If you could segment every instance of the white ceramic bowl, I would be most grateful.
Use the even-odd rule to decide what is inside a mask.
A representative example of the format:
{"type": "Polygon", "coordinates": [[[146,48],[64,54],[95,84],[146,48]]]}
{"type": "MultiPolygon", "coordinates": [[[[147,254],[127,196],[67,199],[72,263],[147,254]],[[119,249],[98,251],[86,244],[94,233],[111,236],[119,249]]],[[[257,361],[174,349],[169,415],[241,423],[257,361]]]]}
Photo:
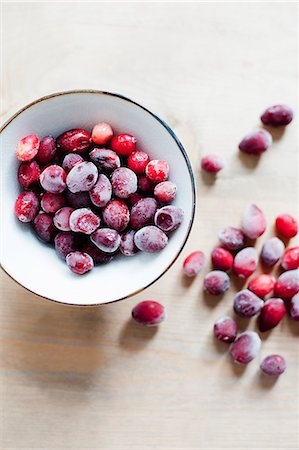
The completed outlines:
{"type": "Polygon", "coordinates": [[[4,124],[1,130],[1,168],[2,172],[1,231],[1,262],[4,269],[13,279],[26,288],[42,297],[65,304],[86,306],[102,304],[123,299],[139,292],[147,287],[163,275],[174,262],[181,251],[189,235],[193,221],[195,205],[195,183],[189,160],[183,146],[170,128],[162,120],[142,106],[120,95],[97,91],[72,91],[50,95],[37,100],[22,109],[4,124]],[[18,163],[15,156],[16,143],[23,137],[33,133],[41,137],[49,134],[57,136],[64,131],[74,128],[83,128],[90,131],[93,125],[104,120],[111,124],[116,133],[127,132],[137,137],[138,147],[147,151],[152,159],[166,159],[170,165],[170,179],[177,184],[178,192],[174,204],[183,208],[185,215],[184,221],[178,230],[171,235],[168,246],[158,254],[139,253],[132,257],[118,256],[109,264],[95,267],[93,271],[83,276],[73,274],[62,259],[58,258],[54,249],[38,240],[32,231],[30,225],[20,223],[14,216],[14,202],[20,190],[17,180],[17,171],[18,163]]]}

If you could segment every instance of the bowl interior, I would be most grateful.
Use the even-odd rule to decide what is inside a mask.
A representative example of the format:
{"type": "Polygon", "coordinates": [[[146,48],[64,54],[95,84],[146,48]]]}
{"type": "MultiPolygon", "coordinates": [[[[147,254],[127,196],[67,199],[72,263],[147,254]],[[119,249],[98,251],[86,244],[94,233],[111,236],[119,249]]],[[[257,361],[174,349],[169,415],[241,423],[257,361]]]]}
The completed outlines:
{"type": "Polygon", "coordinates": [[[176,258],[187,238],[192,224],[194,211],[194,186],[192,172],[187,159],[174,136],[160,120],[139,105],[119,96],[97,92],[75,92],[51,96],[41,100],[24,110],[5,126],[1,134],[2,200],[1,229],[1,261],[4,269],[19,283],[33,292],[49,299],[65,303],[79,305],[91,305],[105,303],[121,299],[138,292],[149,285],[163,274],[176,258]],[[137,136],[138,148],[147,151],[152,159],[157,158],[167,160],[170,164],[170,179],[177,184],[178,192],[174,204],[184,208],[185,220],[179,229],[170,236],[168,247],[158,254],[139,253],[132,257],[118,256],[109,264],[95,267],[93,271],[83,276],[77,276],[70,271],[63,260],[58,258],[53,248],[39,241],[32,232],[30,225],[18,222],[13,213],[15,199],[20,191],[16,178],[18,163],[15,157],[15,150],[17,141],[28,134],[34,133],[40,136],[51,134],[55,137],[66,130],[79,127],[90,131],[93,124],[103,120],[110,122],[116,133],[127,132],[137,136]]]}

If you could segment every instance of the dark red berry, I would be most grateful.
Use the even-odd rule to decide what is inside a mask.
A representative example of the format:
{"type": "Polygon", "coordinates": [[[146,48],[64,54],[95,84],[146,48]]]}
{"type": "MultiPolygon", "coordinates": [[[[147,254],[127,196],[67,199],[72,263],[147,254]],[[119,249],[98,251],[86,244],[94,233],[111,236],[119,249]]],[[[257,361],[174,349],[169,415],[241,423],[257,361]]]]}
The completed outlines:
{"type": "Polygon", "coordinates": [[[293,117],[293,112],[291,108],[285,105],[274,105],[269,107],[265,110],[261,116],[261,120],[264,125],[269,126],[276,127],[289,125],[288,124],[292,121],[293,117]]]}
{"type": "Polygon", "coordinates": [[[91,137],[89,133],[82,129],[72,129],[60,135],[57,139],[57,144],[64,152],[68,152],[85,153],[90,146],[91,137]]]}
{"type": "Polygon", "coordinates": [[[157,302],[150,300],[146,300],[148,301],[143,301],[139,303],[133,308],[132,312],[132,316],[135,321],[143,325],[149,326],[153,326],[157,325],[162,322],[165,318],[165,310],[164,306],[157,302]]]}

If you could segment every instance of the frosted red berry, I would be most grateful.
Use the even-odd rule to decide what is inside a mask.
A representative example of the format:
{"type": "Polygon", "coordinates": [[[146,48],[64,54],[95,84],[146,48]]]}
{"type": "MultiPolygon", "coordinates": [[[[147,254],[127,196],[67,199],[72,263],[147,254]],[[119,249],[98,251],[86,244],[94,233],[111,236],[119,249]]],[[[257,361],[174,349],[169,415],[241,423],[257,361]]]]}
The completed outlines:
{"type": "Polygon", "coordinates": [[[183,272],[186,276],[190,277],[194,277],[198,275],[198,274],[201,270],[205,262],[205,256],[203,252],[201,251],[196,251],[191,253],[185,258],[185,259],[183,263],[183,272]]]}
{"type": "Polygon", "coordinates": [[[211,259],[213,267],[220,270],[228,271],[232,268],[234,259],[232,254],[227,250],[226,249],[221,247],[214,248],[211,254],[211,259]]]}
{"type": "Polygon", "coordinates": [[[114,195],[122,199],[127,198],[132,194],[137,191],[137,177],[135,173],[130,169],[125,167],[121,167],[115,170],[114,170],[111,176],[111,182],[113,190],[114,195]]]}
{"type": "Polygon", "coordinates": [[[135,231],[133,230],[129,230],[121,235],[121,239],[119,248],[121,253],[126,256],[131,256],[135,255],[138,251],[138,249],[135,244],[134,241],[135,231]]]}
{"type": "Polygon", "coordinates": [[[68,207],[63,207],[57,211],[54,216],[53,221],[56,228],[62,231],[69,231],[71,230],[70,225],[70,217],[72,213],[74,210],[74,208],[68,207]]]}
{"type": "Polygon", "coordinates": [[[154,195],[157,200],[162,203],[170,203],[175,199],[177,190],[177,187],[173,182],[169,181],[165,181],[160,183],[159,183],[155,186],[154,191],[154,195]]]}
{"type": "Polygon", "coordinates": [[[281,262],[281,266],[286,270],[290,270],[299,268],[299,247],[298,246],[287,249],[284,254],[281,262]]]}
{"type": "Polygon", "coordinates": [[[260,314],[259,319],[259,328],[261,332],[267,331],[277,326],[284,316],[286,312],[285,302],[280,298],[270,298],[265,302],[260,314]]]}
{"type": "Polygon", "coordinates": [[[169,166],[167,162],[163,160],[152,160],[147,164],[145,172],[147,177],[154,183],[159,183],[167,180],[168,179],[169,171],[169,166]]]}
{"type": "Polygon", "coordinates": [[[103,219],[106,225],[110,228],[112,228],[119,232],[123,231],[129,223],[130,219],[130,215],[128,207],[123,200],[118,200],[114,199],[109,201],[102,211],[103,219]]]}
{"type": "Polygon", "coordinates": [[[90,191],[95,184],[98,178],[98,170],[96,166],[91,162],[83,161],[83,162],[76,164],[70,171],[67,175],[66,179],[66,183],[68,188],[72,193],[76,193],[81,192],[90,191]]]}
{"type": "Polygon", "coordinates": [[[55,139],[51,136],[46,136],[41,139],[36,158],[40,164],[47,164],[51,162],[55,157],[57,152],[55,139]]]}
{"type": "Polygon", "coordinates": [[[261,118],[262,123],[267,126],[277,127],[281,126],[285,126],[289,124],[292,120],[293,118],[293,112],[291,108],[286,105],[274,105],[269,107],[262,113],[261,118]]]}
{"type": "Polygon", "coordinates": [[[131,211],[130,226],[135,230],[139,229],[148,224],[153,223],[155,214],[157,210],[157,203],[155,199],[148,197],[147,198],[143,198],[133,205],[131,211]]]}
{"type": "Polygon", "coordinates": [[[113,136],[113,130],[109,123],[104,122],[100,122],[93,127],[91,137],[93,142],[99,145],[105,145],[113,136]]]}
{"type": "Polygon", "coordinates": [[[66,257],[66,262],[71,271],[76,274],[81,275],[82,275],[92,270],[94,266],[93,260],[91,256],[84,252],[77,251],[69,253],[66,257]]]}
{"type": "Polygon", "coordinates": [[[55,194],[47,192],[45,193],[44,193],[41,199],[41,206],[44,212],[49,213],[54,213],[64,206],[65,204],[65,198],[63,194],[55,194]]]}
{"type": "Polygon", "coordinates": [[[231,343],[235,341],[237,334],[237,325],[234,319],[228,316],[223,316],[215,322],[214,327],[214,336],[219,340],[226,343],[231,343]]]}
{"type": "Polygon", "coordinates": [[[45,242],[52,242],[54,238],[55,234],[55,229],[52,216],[49,214],[43,212],[38,214],[35,218],[33,222],[33,228],[35,232],[39,238],[40,239],[45,242]]]}
{"type": "Polygon", "coordinates": [[[237,315],[241,317],[247,318],[252,317],[258,314],[263,306],[264,303],[262,299],[249,290],[245,289],[236,294],[234,298],[234,310],[237,315]]]}
{"type": "Polygon", "coordinates": [[[152,194],[153,190],[154,190],[154,186],[153,182],[149,180],[149,178],[145,175],[141,175],[138,179],[138,186],[141,191],[145,194],[152,194]]]}
{"type": "Polygon", "coordinates": [[[296,321],[299,321],[299,292],[292,297],[292,298],[289,304],[289,313],[292,319],[296,321]]]}
{"type": "Polygon", "coordinates": [[[252,247],[246,247],[237,253],[234,259],[233,268],[234,273],[238,276],[242,278],[248,278],[256,270],[258,262],[258,255],[256,249],[252,247]]]}
{"type": "Polygon", "coordinates": [[[290,299],[299,292],[299,269],[295,269],[282,273],[277,280],[274,289],[275,295],[276,295],[285,299],[290,299]]]}
{"type": "Polygon", "coordinates": [[[39,147],[40,142],[38,136],[34,134],[32,134],[23,138],[18,142],[16,150],[16,158],[23,162],[32,160],[37,155],[39,147]]]}
{"type": "Polygon", "coordinates": [[[262,210],[255,204],[251,204],[245,211],[243,216],[242,227],[243,232],[247,237],[251,239],[255,239],[261,236],[265,232],[266,228],[266,221],[265,216],[262,210]]]}
{"type": "Polygon", "coordinates": [[[113,258],[113,255],[106,253],[103,252],[96,247],[92,242],[88,240],[84,245],[83,247],[83,251],[91,256],[95,265],[102,264],[106,264],[110,262],[113,258]]]}
{"type": "Polygon", "coordinates": [[[110,182],[107,176],[103,174],[99,174],[98,179],[94,186],[93,186],[89,192],[89,194],[91,201],[95,206],[99,207],[103,207],[111,200],[112,192],[112,187],[110,182]]]}
{"type": "Polygon", "coordinates": [[[259,297],[263,298],[274,290],[274,286],[276,281],[274,277],[270,275],[266,274],[261,274],[251,279],[248,285],[248,289],[259,297]]]}
{"type": "Polygon", "coordinates": [[[69,153],[67,152],[85,153],[90,146],[90,142],[91,138],[89,133],[82,129],[72,129],[61,134],[57,139],[57,144],[64,152],[69,153]]]}
{"type": "Polygon", "coordinates": [[[41,172],[40,177],[40,181],[41,185],[46,192],[59,193],[63,192],[66,187],[66,174],[63,168],[57,165],[50,165],[41,172]]]}
{"type": "Polygon", "coordinates": [[[289,214],[280,214],[276,219],[276,229],[279,235],[280,235],[288,239],[289,239],[297,235],[298,231],[298,223],[296,219],[292,216],[289,214]]]}
{"type": "Polygon", "coordinates": [[[260,368],[262,372],[270,376],[278,376],[285,372],[286,368],[286,362],[284,358],[280,355],[270,355],[265,358],[264,359],[260,365],[260,368]]]}
{"type": "Polygon", "coordinates": [[[203,282],[204,288],[209,294],[214,295],[220,295],[224,293],[225,291],[229,289],[230,285],[230,279],[226,272],[221,271],[217,270],[213,270],[206,275],[203,282]]]}
{"type": "Polygon", "coordinates": [[[128,156],[134,151],[135,151],[137,141],[135,137],[129,134],[121,134],[114,137],[113,138],[110,145],[113,150],[119,155],[124,157],[128,156]]]}
{"type": "Polygon", "coordinates": [[[93,233],[100,225],[100,217],[95,214],[88,208],[82,208],[75,210],[71,213],[69,221],[71,230],[75,232],[78,232],[89,235],[93,233]]]}
{"type": "Polygon", "coordinates": [[[20,193],[16,200],[15,205],[14,212],[15,210],[15,215],[20,222],[28,223],[33,221],[37,214],[39,209],[39,200],[38,195],[31,191],[20,193]]]}
{"type": "Polygon", "coordinates": [[[239,149],[244,152],[248,154],[259,155],[267,150],[272,143],[272,138],[271,134],[267,131],[263,129],[259,129],[252,132],[246,135],[242,140],[239,145],[239,149]]]}
{"type": "Polygon", "coordinates": [[[201,160],[201,168],[206,171],[212,173],[216,173],[223,169],[224,167],[224,161],[223,156],[217,153],[213,153],[203,157],[201,160]]]}
{"type": "Polygon", "coordinates": [[[70,171],[75,165],[84,161],[83,157],[78,154],[74,153],[68,153],[64,158],[62,164],[62,166],[66,173],[70,172],[70,171]]]}
{"type": "Polygon", "coordinates": [[[99,169],[107,171],[112,171],[120,167],[121,163],[120,164],[120,159],[116,152],[110,149],[102,148],[96,148],[91,151],[89,155],[91,160],[94,162],[99,169]]]}
{"type": "Polygon", "coordinates": [[[28,189],[30,187],[34,184],[38,182],[40,174],[40,168],[37,162],[35,161],[27,161],[29,162],[24,162],[20,164],[18,171],[18,180],[20,184],[24,189],[28,189]]]}
{"type": "Polygon", "coordinates": [[[61,232],[56,235],[54,241],[55,249],[58,255],[59,256],[64,259],[67,255],[68,254],[77,250],[79,245],[78,240],[78,236],[71,232],[61,232]]]}
{"type": "Polygon", "coordinates": [[[225,228],[219,232],[218,237],[222,245],[227,249],[233,251],[241,249],[245,244],[245,238],[244,234],[240,229],[232,227],[227,227],[225,228]]]}
{"type": "Polygon", "coordinates": [[[159,252],[165,248],[168,242],[168,238],[164,232],[160,229],[154,226],[150,225],[139,229],[135,234],[134,238],[134,242],[138,249],[145,252],[150,253],[154,253],[159,252]]]}
{"type": "Polygon", "coordinates": [[[120,243],[121,238],[119,234],[116,230],[108,228],[102,228],[97,230],[93,233],[92,234],[90,238],[93,243],[102,251],[106,253],[113,253],[118,250],[120,243]]]}
{"type": "Polygon", "coordinates": [[[146,153],[142,151],[136,151],[132,153],[131,153],[129,157],[128,156],[127,164],[130,169],[137,174],[143,174],[145,171],[146,167],[150,160],[149,155],[146,153]]]}
{"type": "Polygon", "coordinates": [[[89,192],[83,192],[73,193],[68,190],[66,190],[66,195],[67,203],[72,207],[76,209],[85,207],[89,207],[91,206],[91,202],[89,192]]]}
{"type": "Polygon", "coordinates": [[[284,243],[278,238],[276,237],[272,237],[265,242],[262,249],[261,255],[261,259],[265,265],[269,266],[270,267],[274,266],[281,258],[283,256],[285,249],[284,243]]]}
{"type": "Polygon", "coordinates": [[[256,357],[260,350],[261,344],[261,340],[257,333],[253,331],[246,331],[248,332],[241,333],[234,342],[231,346],[230,353],[232,358],[234,362],[241,364],[247,364],[253,360],[256,357]]]}
{"type": "Polygon", "coordinates": [[[171,205],[167,205],[169,206],[164,206],[156,211],[154,219],[155,225],[161,229],[165,232],[171,232],[176,230],[180,226],[183,221],[184,217],[184,212],[181,208],[171,205]]]}
{"type": "Polygon", "coordinates": [[[165,318],[165,310],[164,306],[157,302],[152,300],[146,300],[148,301],[143,301],[139,303],[133,308],[132,312],[132,316],[135,321],[143,325],[150,326],[154,326],[160,324],[165,318]]]}

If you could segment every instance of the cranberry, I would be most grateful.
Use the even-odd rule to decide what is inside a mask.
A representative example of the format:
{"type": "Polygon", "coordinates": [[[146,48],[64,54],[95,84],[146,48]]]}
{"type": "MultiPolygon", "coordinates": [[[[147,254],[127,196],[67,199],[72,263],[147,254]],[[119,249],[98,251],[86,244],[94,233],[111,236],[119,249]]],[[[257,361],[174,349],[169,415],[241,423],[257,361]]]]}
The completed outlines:
{"type": "Polygon", "coordinates": [[[183,263],[183,272],[186,276],[190,277],[194,277],[198,275],[203,266],[205,261],[205,257],[203,252],[199,251],[195,251],[195,252],[190,253],[185,259],[183,263]]]}
{"type": "Polygon", "coordinates": [[[215,270],[213,270],[206,275],[203,282],[204,288],[209,294],[214,295],[218,295],[222,294],[227,290],[229,289],[230,285],[230,279],[226,272],[215,270]]]}
{"type": "Polygon", "coordinates": [[[32,160],[37,154],[38,153],[39,145],[39,139],[37,135],[32,134],[23,138],[19,141],[17,145],[16,152],[17,159],[18,159],[23,162],[32,160]]]}
{"type": "Polygon", "coordinates": [[[103,174],[99,174],[98,179],[96,183],[89,192],[89,195],[92,202],[95,206],[99,207],[103,207],[111,200],[112,192],[112,187],[110,182],[107,176],[103,174]]]}
{"type": "Polygon", "coordinates": [[[35,161],[30,161],[28,162],[24,162],[19,166],[18,173],[18,180],[20,184],[24,189],[28,189],[31,185],[37,182],[38,182],[40,174],[40,169],[38,163],[35,161]]]}
{"type": "Polygon", "coordinates": [[[110,262],[113,258],[113,255],[105,253],[104,253],[97,248],[91,241],[87,241],[84,246],[83,249],[84,252],[89,254],[92,258],[94,262],[95,265],[100,264],[106,264],[110,262]]]}
{"type": "Polygon", "coordinates": [[[277,280],[274,289],[275,295],[276,295],[285,299],[290,299],[299,292],[299,269],[295,269],[282,273],[277,280]]]}
{"type": "Polygon", "coordinates": [[[92,134],[91,139],[92,137],[93,142],[99,145],[103,145],[105,144],[112,138],[113,134],[113,130],[112,128],[108,123],[104,122],[100,122],[93,127],[92,134]]]}
{"type": "Polygon", "coordinates": [[[27,191],[29,192],[24,192],[19,195],[16,200],[15,205],[15,215],[19,221],[24,222],[31,222],[36,216],[38,212],[39,206],[39,200],[38,195],[31,191],[27,191]]]}
{"type": "Polygon", "coordinates": [[[131,217],[130,221],[131,227],[135,230],[139,229],[146,225],[153,223],[154,218],[157,208],[157,203],[155,199],[151,198],[143,198],[134,204],[131,210],[131,217]]]}
{"type": "Polygon", "coordinates": [[[130,169],[137,174],[143,174],[145,171],[146,167],[150,160],[148,154],[142,151],[136,151],[132,153],[131,153],[129,157],[128,158],[127,164],[130,169]]]}
{"type": "Polygon", "coordinates": [[[243,218],[242,224],[242,228],[244,233],[248,238],[252,239],[256,239],[264,233],[266,229],[266,220],[263,212],[257,205],[251,204],[245,211],[243,218]]]}
{"type": "Polygon", "coordinates": [[[81,208],[75,210],[71,213],[69,221],[71,230],[75,232],[80,232],[89,235],[93,233],[100,225],[100,218],[95,214],[88,208],[81,208]]]}
{"type": "Polygon", "coordinates": [[[258,262],[258,257],[256,249],[252,247],[247,247],[237,253],[234,260],[233,266],[233,270],[236,275],[242,278],[248,278],[256,270],[258,262]]]}
{"type": "Polygon", "coordinates": [[[224,165],[224,160],[222,156],[222,155],[215,153],[214,154],[210,154],[205,156],[201,159],[201,168],[206,171],[212,173],[216,173],[223,169],[224,165]]]}
{"type": "Polygon", "coordinates": [[[143,325],[149,326],[153,326],[157,325],[162,322],[165,318],[165,310],[164,306],[157,302],[150,300],[146,300],[148,301],[143,301],[139,303],[133,308],[132,312],[132,316],[135,321],[143,325]]]}
{"type": "Polygon", "coordinates": [[[42,171],[40,177],[40,181],[41,185],[45,191],[53,193],[59,193],[63,192],[66,186],[66,174],[62,167],[55,165],[50,165],[42,171]]]}
{"type": "Polygon", "coordinates": [[[53,241],[55,234],[55,229],[52,216],[46,213],[42,212],[35,217],[35,218],[33,222],[33,228],[38,237],[43,241],[48,242],[49,242],[53,241]]]}
{"type": "Polygon", "coordinates": [[[137,202],[143,198],[139,193],[136,192],[132,194],[128,197],[129,204],[132,206],[136,204],[137,202]]]}
{"type": "Polygon", "coordinates": [[[120,155],[125,157],[130,155],[135,149],[136,145],[136,139],[134,136],[127,134],[121,134],[114,137],[113,138],[111,142],[111,147],[114,151],[120,155]]]}
{"type": "Polygon", "coordinates": [[[98,171],[96,166],[91,162],[84,161],[75,165],[68,174],[66,178],[66,183],[69,189],[72,193],[76,193],[81,192],[90,191],[96,182],[98,177],[98,171]]]}
{"type": "Polygon", "coordinates": [[[279,234],[284,237],[289,239],[297,235],[298,231],[298,223],[296,219],[290,215],[288,214],[282,214],[276,218],[276,229],[279,234]]]}
{"type": "Polygon", "coordinates": [[[139,250],[149,253],[154,253],[159,252],[164,249],[168,242],[168,238],[163,231],[156,227],[151,225],[144,227],[139,230],[135,233],[134,240],[135,244],[139,250]]]}
{"type": "Polygon", "coordinates": [[[295,294],[297,295],[294,295],[289,304],[289,311],[291,318],[295,320],[295,321],[299,321],[299,293],[295,294]]]}
{"type": "Polygon", "coordinates": [[[238,250],[244,247],[245,241],[245,237],[242,231],[239,229],[232,227],[227,227],[225,228],[219,232],[218,237],[222,245],[227,249],[233,251],[238,250]]]}
{"type": "Polygon", "coordinates": [[[240,334],[232,345],[230,351],[233,361],[240,364],[246,364],[252,361],[257,355],[259,351],[261,346],[261,342],[260,338],[256,332],[252,331],[248,331],[240,334]]]}
{"type": "Polygon", "coordinates": [[[89,192],[83,192],[73,193],[68,190],[66,192],[67,203],[68,202],[70,206],[76,209],[91,206],[91,204],[89,192]]]}
{"type": "Polygon", "coordinates": [[[119,232],[123,231],[129,223],[130,219],[130,215],[129,210],[127,206],[124,201],[120,200],[111,200],[104,208],[102,213],[103,215],[103,219],[105,223],[108,227],[112,228],[119,232]]]}
{"type": "Polygon", "coordinates": [[[252,317],[258,314],[263,306],[264,303],[262,299],[249,290],[245,289],[237,293],[234,299],[234,310],[237,315],[241,317],[252,317]]]}
{"type": "Polygon", "coordinates": [[[65,198],[62,194],[44,193],[42,197],[41,202],[41,206],[45,213],[54,213],[64,206],[65,202],[65,198]]]}
{"type": "Polygon", "coordinates": [[[286,312],[286,308],[284,302],[281,298],[270,298],[265,302],[260,314],[259,321],[259,328],[261,332],[267,331],[277,326],[284,316],[286,312]]]}
{"type": "Polygon", "coordinates": [[[54,240],[55,248],[56,251],[59,256],[64,259],[67,255],[68,254],[75,251],[78,247],[78,236],[71,232],[61,232],[56,235],[54,240]]]}
{"type": "Polygon", "coordinates": [[[69,253],[66,257],[66,262],[71,271],[76,274],[81,275],[92,270],[94,266],[93,260],[91,256],[84,252],[77,251],[69,253]]]}
{"type": "Polygon", "coordinates": [[[70,217],[74,210],[73,208],[69,207],[64,207],[60,209],[55,213],[53,220],[55,227],[62,231],[69,231],[71,230],[70,225],[70,217]]]}
{"type": "Polygon", "coordinates": [[[299,248],[298,246],[296,247],[290,248],[286,250],[282,259],[281,266],[282,264],[283,269],[288,270],[296,269],[299,268],[299,248]]]}
{"type": "Polygon", "coordinates": [[[260,366],[260,369],[266,374],[270,376],[278,376],[282,374],[286,369],[286,362],[284,358],[282,356],[278,355],[268,355],[262,362],[260,366]]]}
{"type": "Polygon", "coordinates": [[[261,298],[263,298],[268,294],[273,291],[276,279],[272,276],[267,274],[261,274],[251,279],[248,285],[248,289],[256,295],[261,298]]]}
{"type": "Polygon", "coordinates": [[[146,169],[146,176],[154,183],[159,183],[167,180],[168,179],[169,171],[169,166],[167,162],[162,160],[152,160],[147,164],[146,169]]]}
{"type": "Polygon", "coordinates": [[[67,131],[60,135],[57,139],[57,143],[60,148],[65,152],[72,152],[83,153],[87,151],[90,146],[90,138],[91,140],[90,134],[86,131],[82,129],[74,129],[67,131]]]}
{"type": "Polygon", "coordinates": [[[266,241],[262,249],[261,256],[261,258],[264,264],[270,267],[274,266],[280,259],[283,256],[285,248],[284,244],[281,240],[276,237],[272,237],[266,241]]]}
{"type": "Polygon", "coordinates": [[[157,226],[165,232],[169,232],[174,231],[180,226],[183,220],[184,216],[184,211],[180,208],[170,205],[169,206],[165,206],[159,209],[155,214],[154,221],[156,226],[157,226]]]}
{"type": "Polygon", "coordinates": [[[137,192],[137,176],[132,170],[125,167],[121,167],[115,170],[114,170],[111,176],[111,182],[114,194],[120,198],[127,198],[133,193],[137,192]]]}
{"type": "Polygon", "coordinates": [[[165,181],[156,185],[154,189],[154,195],[157,200],[162,203],[170,203],[175,199],[177,188],[175,184],[173,182],[169,181],[165,181]]]}
{"type": "Polygon", "coordinates": [[[116,230],[108,228],[102,228],[97,230],[92,234],[90,238],[93,243],[102,251],[106,253],[113,253],[119,248],[120,242],[121,239],[119,234],[116,230]]]}
{"type": "Polygon", "coordinates": [[[62,164],[62,166],[66,173],[69,173],[72,168],[77,164],[83,162],[84,160],[81,156],[75,153],[68,153],[64,158],[62,164]]]}
{"type": "Polygon", "coordinates": [[[271,134],[267,131],[263,129],[259,129],[252,132],[246,135],[242,140],[239,145],[239,149],[244,152],[248,154],[260,155],[261,153],[265,152],[272,143],[272,138],[271,134]]]}
{"type": "Polygon", "coordinates": [[[55,140],[52,136],[46,136],[42,138],[42,139],[39,146],[38,152],[36,156],[36,157],[40,164],[47,164],[51,162],[55,157],[57,152],[55,140]]]}
{"type": "Polygon", "coordinates": [[[223,316],[215,322],[214,327],[214,334],[217,339],[223,342],[230,343],[234,342],[236,338],[237,334],[237,325],[234,319],[228,316],[223,316]]]}
{"type": "Polygon", "coordinates": [[[212,263],[214,268],[217,269],[221,270],[228,271],[232,268],[234,259],[232,254],[227,250],[221,247],[217,247],[212,251],[211,256],[212,263]]]}
{"type": "Polygon", "coordinates": [[[138,249],[135,244],[134,241],[135,232],[134,230],[130,230],[122,234],[119,248],[122,254],[126,256],[131,256],[135,255],[138,251],[138,249]]]}
{"type": "Polygon", "coordinates": [[[138,179],[138,186],[141,191],[145,194],[150,194],[152,193],[154,188],[154,184],[148,179],[146,175],[140,175],[138,179]]]}
{"type": "Polygon", "coordinates": [[[288,124],[292,121],[293,117],[293,112],[291,108],[285,105],[274,105],[269,107],[265,110],[261,116],[261,120],[264,125],[269,126],[276,127],[289,125],[288,124]]]}
{"type": "Polygon", "coordinates": [[[116,169],[120,167],[121,163],[120,164],[120,159],[116,152],[110,149],[100,148],[95,148],[95,149],[91,151],[89,155],[91,160],[97,165],[99,169],[104,170],[111,171],[116,169]]]}

